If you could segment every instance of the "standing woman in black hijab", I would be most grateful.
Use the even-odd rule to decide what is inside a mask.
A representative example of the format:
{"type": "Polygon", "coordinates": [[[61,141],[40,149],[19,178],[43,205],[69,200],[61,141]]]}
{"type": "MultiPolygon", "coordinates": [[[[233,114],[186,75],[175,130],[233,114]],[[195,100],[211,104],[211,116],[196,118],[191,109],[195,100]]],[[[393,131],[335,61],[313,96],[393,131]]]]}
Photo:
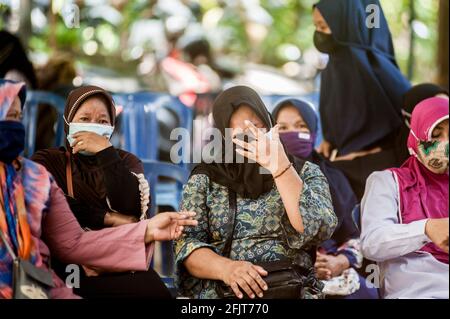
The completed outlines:
{"type": "MultiPolygon", "coordinates": [[[[308,252],[331,236],[338,220],[333,212],[328,183],[318,167],[312,163],[296,161],[287,155],[279,139],[277,127],[272,128],[272,119],[258,94],[248,87],[238,86],[229,89],[220,94],[213,104],[213,116],[222,147],[214,162],[197,165],[184,189],[181,208],[196,212],[199,224],[176,242],[176,262],[178,273],[177,281],[181,295],[193,298],[220,298],[216,289],[221,281],[231,287],[238,299],[247,296],[251,298],[262,297],[268,288],[264,278],[269,273],[255,263],[291,259],[306,268],[312,269],[314,264],[313,258],[308,252]],[[241,132],[247,134],[248,143],[234,137],[232,142],[243,148],[233,148],[230,138],[241,132]],[[233,197],[237,199],[235,213],[229,212],[233,197]],[[226,244],[228,238],[232,239],[230,248],[227,253],[226,244]],[[236,162],[240,154],[246,158],[245,162],[236,162]],[[264,134],[271,129],[271,138],[264,134]]],[[[321,285],[311,272],[310,281],[306,288],[305,298],[321,298],[321,285]]]]}
{"type": "Polygon", "coordinates": [[[321,0],[315,5],[313,17],[316,28],[314,43],[318,50],[329,55],[329,62],[321,77],[320,110],[324,140],[318,151],[333,162],[336,167],[343,171],[349,180],[359,200],[364,192],[365,182],[369,174],[374,171],[396,166],[397,162],[395,151],[395,134],[402,123],[401,111],[403,95],[411,86],[401,73],[396,63],[390,31],[378,0],[321,0]]]}

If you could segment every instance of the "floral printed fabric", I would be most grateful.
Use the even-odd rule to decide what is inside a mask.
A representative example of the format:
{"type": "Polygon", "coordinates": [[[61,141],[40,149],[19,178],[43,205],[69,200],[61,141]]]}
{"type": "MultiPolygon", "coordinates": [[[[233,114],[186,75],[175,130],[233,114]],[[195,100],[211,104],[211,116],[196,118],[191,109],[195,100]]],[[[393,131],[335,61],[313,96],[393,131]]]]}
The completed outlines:
{"type": "Polygon", "coordinates": [[[327,295],[333,295],[346,296],[350,295],[354,293],[360,289],[360,282],[358,273],[352,268],[348,268],[341,274],[343,275],[338,276],[326,281],[323,281],[324,285],[323,293],[327,295]]]}
{"type": "MultiPolygon", "coordinates": [[[[254,200],[243,198],[237,195],[237,209],[236,224],[230,258],[234,260],[244,260],[252,262],[274,261],[287,258],[296,259],[305,267],[312,267],[312,260],[307,251],[310,247],[316,246],[331,237],[337,224],[337,219],[334,213],[327,180],[316,165],[307,162],[299,174],[304,183],[303,189],[300,199],[300,211],[302,215],[305,229],[304,233],[300,234],[292,227],[286,213],[279,193],[275,186],[267,193],[254,200]]],[[[216,282],[208,280],[202,280],[192,277],[183,266],[183,262],[194,250],[204,247],[210,248],[217,253],[221,254],[228,236],[231,231],[229,209],[228,191],[226,187],[210,181],[207,175],[193,175],[184,187],[181,210],[195,211],[199,222],[198,226],[186,229],[185,233],[175,244],[177,275],[177,283],[180,295],[191,298],[218,298],[216,291],[216,282]]],[[[319,298],[321,294],[306,292],[306,298],[319,298]]]]}

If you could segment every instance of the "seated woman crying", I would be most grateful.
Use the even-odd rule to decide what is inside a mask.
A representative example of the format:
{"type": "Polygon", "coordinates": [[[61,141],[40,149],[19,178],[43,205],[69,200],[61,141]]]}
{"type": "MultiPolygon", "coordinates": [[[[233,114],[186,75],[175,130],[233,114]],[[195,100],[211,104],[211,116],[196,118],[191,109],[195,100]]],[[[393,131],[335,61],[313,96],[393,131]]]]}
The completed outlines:
{"type": "Polygon", "coordinates": [[[219,160],[226,156],[224,146],[221,156],[210,164],[202,163],[195,167],[183,191],[181,209],[197,212],[198,226],[186,230],[185,234],[178,239],[175,244],[177,275],[177,282],[181,296],[193,298],[225,298],[225,291],[231,291],[235,298],[322,298],[322,284],[315,275],[314,264],[316,247],[331,236],[337,224],[337,219],[334,213],[327,181],[317,165],[289,156],[279,138],[277,126],[273,127],[271,115],[256,92],[246,86],[237,86],[224,91],[216,99],[213,106],[213,115],[215,126],[225,138],[227,129],[232,129],[233,158],[244,157],[246,161],[229,163],[219,160]],[[271,275],[284,261],[302,268],[303,284],[301,288],[288,292],[279,287],[278,295],[273,294],[273,288],[269,283],[271,275]],[[238,138],[242,133],[246,135],[245,139],[238,138]]]}

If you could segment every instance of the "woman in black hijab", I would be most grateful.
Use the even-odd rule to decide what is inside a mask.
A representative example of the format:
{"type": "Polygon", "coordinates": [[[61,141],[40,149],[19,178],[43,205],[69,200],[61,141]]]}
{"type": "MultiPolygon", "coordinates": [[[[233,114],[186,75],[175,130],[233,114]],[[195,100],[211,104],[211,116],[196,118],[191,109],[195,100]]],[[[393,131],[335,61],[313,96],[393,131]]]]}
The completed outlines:
{"type": "Polygon", "coordinates": [[[320,111],[324,140],[319,149],[320,153],[331,160],[348,178],[359,200],[364,193],[365,181],[371,172],[391,167],[396,165],[395,144],[394,135],[402,123],[401,111],[403,95],[411,86],[401,73],[395,60],[394,50],[388,25],[378,0],[321,0],[315,6],[313,15],[316,28],[314,43],[318,50],[329,55],[329,61],[321,76],[320,111]]]}
{"type": "MultiPolygon", "coordinates": [[[[177,280],[181,295],[193,298],[218,298],[216,281],[221,281],[231,287],[238,298],[243,298],[244,294],[252,298],[263,296],[268,287],[264,280],[267,271],[254,263],[290,259],[307,268],[313,268],[314,262],[309,251],[331,236],[337,221],[333,211],[327,181],[316,165],[287,156],[279,139],[277,127],[272,128],[272,119],[258,94],[246,86],[237,86],[224,91],[216,99],[213,106],[213,116],[219,139],[220,150],[212,163],[203,163],[196,167],[184,189],[181,208],[196,212],[199,225],[176,242],[176,263],[179,276],[177,280]],[[236,198],[236,212],[231,216],[230,207],[236,198]],[[233,240],[228,252],[224,246],[230,236],[233,240]],[[239,139],[241,133],[246,135],[239,139]]],[[[311,283],[306,289],[306,298],[316,298],[321,296],[321,285],[313,275],[311,283]]]]}
{"type": "Polygon", "coordinates": [[[424,84],[419,84],[413,87],[404,95],[403,100],[403,106],[402,113],[404,121],[397,135],[396,140],[396,148],[398,156],[398,162],[403,163],[408,159],[410,155],[408,150],[406,146],[408,137],[410,132],[410,125],[411,115],[416,105],[422,101],[429,98],[434,97],[439,97],[448,98],[448,91],[440,86],[430,83],[422,83],[424,84]]]}

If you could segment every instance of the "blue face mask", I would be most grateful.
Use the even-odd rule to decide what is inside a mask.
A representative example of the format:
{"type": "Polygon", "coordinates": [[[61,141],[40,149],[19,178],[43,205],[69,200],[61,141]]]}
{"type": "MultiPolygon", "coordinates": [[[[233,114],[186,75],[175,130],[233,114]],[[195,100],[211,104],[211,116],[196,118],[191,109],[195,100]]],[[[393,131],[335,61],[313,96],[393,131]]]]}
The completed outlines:
{"type": "Polygon", "coordinates": [[[24,125],[20,122],[14,121],[0,121],[0,161],[9,164],[20,155],[20,153],[24,150],[25,140],[25,129],[24,125]]]}
{"type": "MultiPolygon", "coordinates": [[[[70,145],[74,142],[73,135],[79,132],[91,132],[110,139],[114,130],[113,126],[106,125],[93,123],[69,123],[69,134],[67,135],[67,139],[70,145]]],[[[89,152],[81,151],[79,153],[86,156],[96,155],[89,152]]]]}

